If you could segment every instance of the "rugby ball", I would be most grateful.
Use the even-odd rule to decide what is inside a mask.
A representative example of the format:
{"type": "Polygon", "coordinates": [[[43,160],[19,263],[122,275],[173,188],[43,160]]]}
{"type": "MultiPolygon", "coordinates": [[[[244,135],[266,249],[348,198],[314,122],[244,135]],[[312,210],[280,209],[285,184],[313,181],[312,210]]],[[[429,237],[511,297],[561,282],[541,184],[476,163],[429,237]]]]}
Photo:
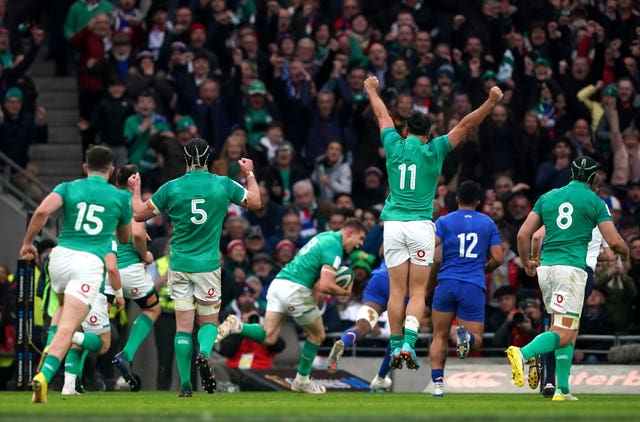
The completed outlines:
{"type": "Polygon", "coordinates": [[[348,289],[353,282],[355,278],[354,272],[350,267],[346,266],[342,266],[336,271],[335,283],[344,289],[348,289]]]}

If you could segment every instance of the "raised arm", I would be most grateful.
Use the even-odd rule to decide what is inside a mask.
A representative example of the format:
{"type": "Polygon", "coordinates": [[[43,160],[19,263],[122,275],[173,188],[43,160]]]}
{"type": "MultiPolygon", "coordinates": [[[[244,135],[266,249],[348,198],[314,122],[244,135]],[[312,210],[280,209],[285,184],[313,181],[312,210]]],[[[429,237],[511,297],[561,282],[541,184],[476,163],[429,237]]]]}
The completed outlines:
{"type": "Polygon", "coordinates": [[[132,193],[132,208],[135,221],[140,222],[146,221],[155,215],[153,204],[149,201],[143,202],[141,198],[141,182],[139,173],[136,173],[128,178],[128,185],[132,193]]]}
{"type": "Polygon", "coordinates": [[[258,210],[261,206],[261,200],[260,196],[259,187],[255,176],[253,170],[253,164],[252,160],[245,158],[241,158],[239,161],[240,168],[244,171],[247,182],[247,194],[245,199],[241,205],[245,206],[249,210],[258,210]]]}
{"type": "Polygon", "coordinates": [[[494,86],[490,91],[489,96],[483,104],[475,110],[467,115],[448,133],[448,137],[451,144],[452,149],[457,147],[457,146],[467,135],[471,131],[480,125],[491,111],[493,107],[501,101],[503,94],[501,90],[498,86],[494,86]]]}
{"type": "Polygon", "coordinates": [[[379,84],[377,77],[371,76],[364,81],[364,88],[368,95],[372,109],[377,119],[380,131],[390,127],[393,128],[394,124],[384,103],[377,91],[379,84]]]}

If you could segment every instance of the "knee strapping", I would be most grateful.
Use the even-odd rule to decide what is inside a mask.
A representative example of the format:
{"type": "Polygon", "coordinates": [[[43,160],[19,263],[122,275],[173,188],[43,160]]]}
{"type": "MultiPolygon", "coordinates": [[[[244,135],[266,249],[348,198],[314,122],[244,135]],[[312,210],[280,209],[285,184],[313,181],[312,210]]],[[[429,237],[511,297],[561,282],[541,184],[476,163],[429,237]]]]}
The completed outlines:
{"type": "Polygon", "coordinates": [[[174,306],[176,311],[189,311],[194,310],[196,309],[196,305],[195,301],[191,298],[192,299],[174,299],[174,306]]]}
{"type": "Polygon", "coordinates": [[[553,320],[552,326],[573,330],[574,331],[578,330],[579,326],[580,318],[579,316],[566,315],[554,314],[552,318],[553,320]],[[570,327],[563,325],[563,321],[566,317],[571,319],[571,323],[570,327]]]}
{"type": "Polygon", "coordinates": [[[356,321],[361,320],[365,320],[370,324],[372,331],[379,320],[379,316],[378,312],[374,309],[366,305],[362,305],[358,312],[356,321]]]}
{"type": "Polygon", "coordinates": [[[200,315],[210,315],[214,314],[219,313],[221,305],[221,302],[217,302],[211,305],[203,305],[199,303],[198,302],[197,309],[197,313],[200,315]]]}

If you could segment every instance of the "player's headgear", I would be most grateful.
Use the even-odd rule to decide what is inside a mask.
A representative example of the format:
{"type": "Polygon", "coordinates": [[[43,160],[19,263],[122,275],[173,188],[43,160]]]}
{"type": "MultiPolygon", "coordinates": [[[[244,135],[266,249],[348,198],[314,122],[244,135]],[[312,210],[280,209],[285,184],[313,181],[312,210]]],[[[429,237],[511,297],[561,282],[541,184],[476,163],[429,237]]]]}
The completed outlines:
{"type": "Polygon", "coordinates": [[[191,138],[188,142],[184,149],[184,154],[187,167],[192,168],[201,167],[205,167],[207,164],[209,153],[210,146],[204,139],[200,138],[191,138]]]}
{"type": "Polygon", "coordinates": [[[572,161],[571,166],[571,180],[580,181],[586,183],[590,185],[594,182],[597,175],[597,168],[598,166],[595,160],[587,156],[580,156],[572,161]]]}

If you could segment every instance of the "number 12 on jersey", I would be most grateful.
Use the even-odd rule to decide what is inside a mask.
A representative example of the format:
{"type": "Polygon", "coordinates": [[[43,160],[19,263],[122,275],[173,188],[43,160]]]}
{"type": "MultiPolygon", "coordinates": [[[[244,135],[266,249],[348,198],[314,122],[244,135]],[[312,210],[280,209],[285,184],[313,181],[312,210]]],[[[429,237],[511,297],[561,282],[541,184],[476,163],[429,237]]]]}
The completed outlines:
{"type": "Polygon", "coordinates": [[[400,177],[399,186],[401,190],[405,190],[406,175],[408,169],[410,179],[409,182],[409,190],[415,190],[416,178],[416,170],[417,168],[415,164],[407,165],[403,163],[397,167],[400,171],[400,177]]]}
{"type": "Polygon", "coordinates": [[[463,258],[477,258],[478,254],[473,251],[478,242],[478,237],[476,232],[472,232],[470,233],[462,233],[458,234],[459,244],[459,256],[463,258]]]}

